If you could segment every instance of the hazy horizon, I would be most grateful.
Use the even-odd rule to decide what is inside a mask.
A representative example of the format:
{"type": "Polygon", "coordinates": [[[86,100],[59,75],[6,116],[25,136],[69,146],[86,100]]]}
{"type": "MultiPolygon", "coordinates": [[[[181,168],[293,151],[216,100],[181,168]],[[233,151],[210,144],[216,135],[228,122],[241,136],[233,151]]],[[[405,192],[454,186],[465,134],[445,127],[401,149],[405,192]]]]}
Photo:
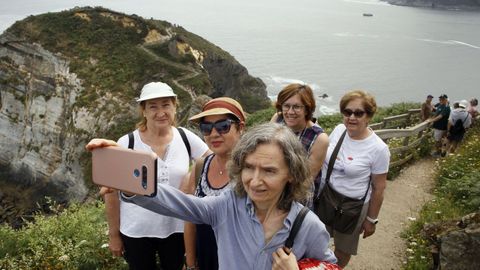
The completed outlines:
{"type": "Polygon", "coordinates": [[[136,14],[143,17],[169,21],[205,38],[230,53],[255,76],[261,78],[267,85],[268,94],[273,98],[286,83],[301,81],[313,86],[316,95],[328,94],[330,98],[318,100],[319,113],[328,113],[337,110],[338,100],[345,91],[352,89],[363,89],[374,93],[380,106],[403,101],[422,102],[428,93],[437,97],[443,93],[449,95],[452,101],[464,99],[477,95],[480,84],[480,35],[476,34],[480,28],[480,12],[451,11],[393,6],[374,0],[331,1],[325,0],[275,1],[271,0],[257,1],[209,0],[201,1],[189,0],[167,1],[140,0],[133,2],[124,0],[84,1],[61,0],[51,1],[19,0],[13,5],[3,6],[0,10],[0,28],[2,32],[17,20],[22,19],[29,15],[64,10],[79,6],[101,6],[128,14],[136,14]],[[372,13],[373,17],[363,17],[362,13],[372,13]]]}

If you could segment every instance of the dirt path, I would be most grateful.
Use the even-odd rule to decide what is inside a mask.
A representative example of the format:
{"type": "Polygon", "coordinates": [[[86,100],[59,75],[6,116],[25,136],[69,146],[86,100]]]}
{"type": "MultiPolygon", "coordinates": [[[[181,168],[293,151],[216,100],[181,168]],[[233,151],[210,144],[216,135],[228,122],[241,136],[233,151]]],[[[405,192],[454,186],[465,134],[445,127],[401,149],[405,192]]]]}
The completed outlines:
{"type": "Polygon", "coordinates": [[[368,238],[360,240],[359,252],[357,256],[353,256],[349,264],[346,269],[362,270],[365,269],[380,269],[384,270],[393,269],[400,269],[404,260],[405,244],[404,240],[400,236],[401,231],[409,224],[409,217],[416,217],[418,212],[426,201],[431,199],[432,195],[429,193],[433,182],[432,175],[434,168],[434,159],[424,159],[417,162],[407,168],[393,181],[388,181],[383,204],[379,217],[380,221],[377,227],[375,234],[368,238]]]}

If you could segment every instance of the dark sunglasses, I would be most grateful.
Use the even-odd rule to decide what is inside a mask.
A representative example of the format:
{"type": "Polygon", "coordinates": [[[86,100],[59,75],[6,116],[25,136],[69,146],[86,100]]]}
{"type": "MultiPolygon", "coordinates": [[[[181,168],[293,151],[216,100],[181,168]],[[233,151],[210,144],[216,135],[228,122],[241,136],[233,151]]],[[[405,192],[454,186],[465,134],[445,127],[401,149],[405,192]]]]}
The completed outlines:
{"type": "Polygon", "coordinates": [[[223,119],[225,120],[221,120],[214,122],[216,123],[206,122],[200,122],[199,126],[201,133],[205,136],[209,136],[211,133],[213,128],[215,128],[218,133],[221,134],[225,134],[229,132],[231,127],[232,123],[236,123],[234,120],[230,119],[223,119]]]}
{"type": "Polygon", "coordinates": [[[364,116],[366,112],[366,111],[361,110],[357,110],[353,111],[350,109],[344,109],[342,112],[342,114],[346,117],[351,117],[352,113],[356,118],[360,118],[364,116]]]}

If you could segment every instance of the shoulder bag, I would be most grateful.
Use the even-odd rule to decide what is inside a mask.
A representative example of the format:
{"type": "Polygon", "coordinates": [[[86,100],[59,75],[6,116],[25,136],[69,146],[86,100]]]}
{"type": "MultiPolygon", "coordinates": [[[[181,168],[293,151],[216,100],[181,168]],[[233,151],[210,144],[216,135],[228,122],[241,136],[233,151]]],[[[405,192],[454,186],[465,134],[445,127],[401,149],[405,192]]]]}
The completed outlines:
{"type": "Polygon", "coordinates": [[[334,149],[330,158],[327,171],[325,183],[324,187],[320,194],[314,201],[314,211],[323,223],[331,227],[332,229],[342,233],[348,234],[352,234],[357,224],[363,208],[364,202],[370,188],[371,180],[369,181],[367,190],[362,199],[356,199],[345,196],[336,191],[330,186],[329,181],[337,155],[346,134],[346,130],[345,130],[334,149]]]}
{"type": "MultiPolygon", "coordinates": [[[[335,264],[311,258],[304,258],[298,261],[298,266],[300,270],[337,270],[341,270],[342,268],[335,264]]],[[[285,247],[290,251],[293,246],[295,236],[298,232],[305,217],[309,210],[309,208],[305,206],[299,213],[296,218],[293,224],[289,235],[285,243],[285,247]]]]}

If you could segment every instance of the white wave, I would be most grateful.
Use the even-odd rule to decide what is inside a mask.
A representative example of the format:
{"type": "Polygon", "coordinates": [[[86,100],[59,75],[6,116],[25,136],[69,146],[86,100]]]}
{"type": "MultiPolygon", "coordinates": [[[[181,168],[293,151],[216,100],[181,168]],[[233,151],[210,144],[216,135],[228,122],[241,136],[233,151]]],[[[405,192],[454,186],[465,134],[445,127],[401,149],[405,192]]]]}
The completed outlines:
{"type": "Polygon", "coordinates": [[[465,46],[476,49],[480,49],[480,47],[475,45],[474,45],[464,42],[453,40],[441,40],[423,39],[418,39],[416,40],[427,42],[443,44],[450,45],[458,45],[465,46]]]}
{"type": "Polygon", "coordinates": [[[334,114],[334,113],[338,112],[337,109],[334,108],[329,106],[323,105],[319,105],[317,109],[317,113],[315,113],[315,116],[328,115],[334,114]]]}
{"type": "Polygon", "coordinates": [[[459,41],[454,40],[450,40],[448,41],[454,44],[464,45],[465,46],[477,49],[480,49],[480,47],[467,43],[459,41]]]}

